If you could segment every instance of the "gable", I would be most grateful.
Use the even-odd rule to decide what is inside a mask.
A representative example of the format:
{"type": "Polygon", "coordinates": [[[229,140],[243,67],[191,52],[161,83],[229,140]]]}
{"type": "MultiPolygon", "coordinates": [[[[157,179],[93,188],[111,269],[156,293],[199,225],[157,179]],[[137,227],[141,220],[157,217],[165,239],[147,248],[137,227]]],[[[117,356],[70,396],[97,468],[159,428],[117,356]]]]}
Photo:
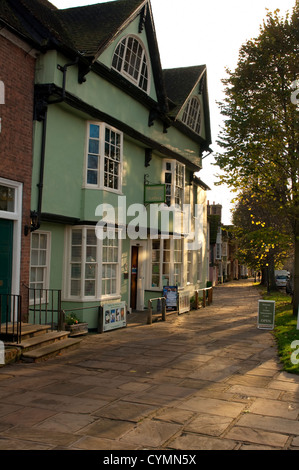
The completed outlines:
{"type": "Polygon", "coordinates": [[[165,91],[163,84],[163,77],[161,64],[150,1],[146,0],[115,0],[115,1],[64,10],[59,10],[57,14],[68,32],[76,48],[89,62],[92,65],[96,63],[103,65],[110,70],[111,68],[113,54],[118,43],[124,35],[134,33],[135,36],[141,40],[143,44],[149,59],[149,65],[151,73],[150,94],[149,96],[159,103],[160,108],[164,113],[167,108],[167,103],[165,91]]]}
{"type": "MultiPolygon", "coordinates": [[[[108,68],[117,71],[117,69],[113,60],[117,53],[118,48],[122,45],[122,42],[132,38],[139,42],[140,45],[144,51],[145,58],[146,58],[148,74],[148,82],[147,93],[153,100],[157,101],[157,96],[155,83],[154,78],[154,73],[152,65],[151,57],[151,53],[149,47],[147,36],[145,29],[139,32],[139,18],[137,17],[123,32],[118,35],[115,39],[105,50],[98,58],[98,62],[104,65],[108,68]]],[[[120,71],[119,73],[123,76],[129,81],[134,83],[134,79],[130,77],[130,75],[120,71]]]]}
{"type": "Polygon", "coordinates": [[[187,128],[188,132],[197,135],[202,139],[204,139],[207,150],[211,142],[210,119],[208,94],[207,85],[207,74],[205,64],[199,66],[195,66],[163,70],[163,73],[170,111],[169,114],[173,120],[181,127],[187,128]],[[196,113],[200,124],[196,123],[196,113]]]}

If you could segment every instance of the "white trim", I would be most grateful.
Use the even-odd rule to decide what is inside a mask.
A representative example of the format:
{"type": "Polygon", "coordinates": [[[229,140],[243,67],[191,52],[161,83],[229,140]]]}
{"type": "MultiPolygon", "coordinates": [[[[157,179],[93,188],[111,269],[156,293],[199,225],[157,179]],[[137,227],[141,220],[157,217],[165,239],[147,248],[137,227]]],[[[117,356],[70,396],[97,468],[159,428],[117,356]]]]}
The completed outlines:
{"type": "Polygon", "coordinates": [[[124,56],[127,48],[127,42],[130,37],[136,40],[141,46],[144,54],[146,58],[147,71],[148,75],[147,82],[147,89],[145,90],[139,86],[139,82],[142,68],[143,60],[141,60],[140,67],[138,72],[138,76],[137,80],[124,70],[124,60],[122,60],[121,69],[120,71],[111,64],[111,68],[117,72],[129,81],[135,85],[139,89],[148,95],[150,94],[151,82],[151,68],[150,64],[151,64],[148,52],[142,40],[137,36],[133,34],[129,34],[123,36],[119,41],[116,46],[113,53],[112,60],[112,64],[117,49],[121,43],[125,38],[126,42],[124,56]]]}
{"type": "Polygon", "coordinates": [[[121,298],[121,256],[122,242],[120,233],[120,229],[115,231],[118,235],[118,262],[115,263],[117,267],[116,292],[112,294],[102,295],[102,267],[103,245],[102,241],[97,237],[97,252],[95,286],[95,296],[84,296],[85,270],[86,258],[86,230],[95,230],[95,226],[84,225],[78,226],[66,227],[65,238],[65,251],[66,255],[63,270],[64,275],[63,286],[63,300],[73,302],[92,302],[99,301],[104,302],[115,300],[121,298]],[[83,230],[82,235],[82,247],[81,260],[76,263],[81,265],[81,296],[71,296],[71,269],[72,231],[77,229],[78,230],[83,230]]]}
{"type": "Polygon", "coordinates": [[[11,294],[15,295],[19,295],[20,291],[20,282],[21,260],[21,245],[22,223],[22,202],[23,184],[12,180],[5,179],[0,177],[0,185],[11,188],[15,190],[15,203],[14,212],[0,211],[0,218],[14,221],[13,228],[13,250],[12,271],[11,290],[11,294]]]}
{"type": "Polygon", "coordinates": [[[170,159],[165,159],[163,160],[162,171],[162,180],[166,186],[171,183],[166,183],[165,176],[166,173],[171,173],[172,177],[171,188],[171,206],[175,206],[175,201],[176,179],[176,167],[177,165],[181,167],[183,171],[183,186],[182,191],[181,210],[182,208],[184,203],[185,197],[185,189],[186,183],[185,185],[186,172],[185,165],[181,163],[176,160],[170,159]],[[167,170],[166,167],[167,163],[171,165],[171,170],[167,170]]]}
{"type": "Polygon", "coordinates": [[[186,256],[185,241],[183,238],[179,239],[171,236],[167,239],[161,238],[154,240],[150,240],[149,255],[149,275],[147,281],[148,290],[153,291],[162,290],[164,286],[163,283],[163,275],[164,253],[164,241],[169,239],[170,243],[169,251],[170,253],[170,260],[164,263],[169,263],[169,281],[170,285],[174,285],[174,275],[175,277],[174,268],[175,263],[181,265],[179,284],[178,288],[183,288],[186,283],[185,280],[185,272],[186,268],[185,257],[186,256]],[[160,277],[159,286],[152,287],[152,264],[158,264],[158,262],[152,262],[152,245],[153,241],[160,241],[160,258],[159,262],[160,268],[160,277]],[[179,240],[181,243],[181,262],[179,263],[175,262],[174,253],[174,245],[176,240],[179,240]]]}
{"type": "Polygon", "coordinates": [[[121,195],[122,193],[122,185],[123,181],[122,177],[123,173],[123,133],[117,129],[101,121],[87,121],[86,126],[85,156],[84,173],[83,184],[83,188],[87,189],[102,190],[121,195]],[[105,150],[105,132],[106,128],[120,135],[120,152],[119,173],[118,178],[119,184],[119,188],[117,189],[106,187],[104,184],[104,180],[105,150]],[[91,124],[99,126],[99,152],[98,156],[99,162],[98,161],[97,180],[97,184],[91,184],[87,182],[88,161],[89,147],[89,130],[91,124]]]}
{"type": "MultiPolygon", "coordinates": [[[[31,282],[33,283],[31,280],[31,267],[32,269],[31,260],[31,255],[32,249],[34,249],[32,246],[32,237],[34,234],[39,235],[46,235],[47,239],[46,250],[46,259],[45,278],[43,282],[44,287],[42,288],[45,289],[49,289],[50,281],[50,272],[51,262],[50,264],[51,256],[51,232],[49,231],[42,231],[38,230],[38,231],[31,233],[31,237],[30,258],[30,262],[29,283],[29,287],[31,287],[31,282]]],[[[34,300],[29,299],[29,303],[30,305],[34,304],[34,300]]],[[[41,297],[41,303],[45,303],[45,297],[41,297]]],[[[39,267],[38,265],[36,266],[32,266],[35,267],[39,267]]],[[[49,298],[48,302],[48,304],[50,300],[49,298]]]]}

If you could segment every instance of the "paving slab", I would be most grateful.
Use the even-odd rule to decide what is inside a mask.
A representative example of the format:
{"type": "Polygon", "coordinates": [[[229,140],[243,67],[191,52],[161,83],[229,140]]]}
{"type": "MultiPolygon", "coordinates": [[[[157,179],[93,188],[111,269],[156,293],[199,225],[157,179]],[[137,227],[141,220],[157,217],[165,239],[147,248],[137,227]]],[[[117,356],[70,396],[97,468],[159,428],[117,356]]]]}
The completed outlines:
{"type": "Polygon", "coordinates": [[[82,339],[80,348],[40,363],[33,364],[19,363],[6,365],[0,369],[0,449],[21,450],[73,449],[80,450],[224,450],[299,449],[299,376],[283,372],[272,332],[257,329],[257,317],[259,292],[248,279],[224,284],[214,288],[213,305],[182,315],[170,314],[165,322],[159,321],[147,326],[145,312],[129,314],[127,328],[100,335],[91,333],[82,339]]]}

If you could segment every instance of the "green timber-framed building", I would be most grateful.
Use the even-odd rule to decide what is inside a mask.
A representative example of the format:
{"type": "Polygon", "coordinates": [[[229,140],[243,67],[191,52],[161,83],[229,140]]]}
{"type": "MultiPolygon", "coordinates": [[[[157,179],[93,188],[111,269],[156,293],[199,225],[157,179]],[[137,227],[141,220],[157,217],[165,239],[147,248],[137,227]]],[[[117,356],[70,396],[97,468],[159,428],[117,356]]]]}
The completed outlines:
{"type": "MultiPolygon", "coordinates": [[[[45,0],[4,0],[24,32],[33,36],[39,52],[36,62],[33,125],[33,154],[31,212],[36,218],[26,234],[31,238],[30,289],[56,289],[61,291],[62,308],[68,311],[74,309],[81,321],[87,322],[90,329],[97,328],[98,306],[124,301],[128,310],[144,310],[149,299],[161,296],[164,286],[177,286],[180,291],[193,295],[196,289],[205,287],[208,279],[208,256],[206,192],[210,188],[199,179],[203,156],[211,152],[211,138],[206,65],[162,70],[151,5],[149,0],[121,0],[61,10],[45,0]],[[193,211],[197,204],[201,207],[199,223],[192,211],[188,227],[178,237],[173,228],[166,238],[160,223],[154,237],[149,216],[152,204],[145,204],[148,190],[156,189],[153,202],[161,202],[159,191],[164,191],[165,213],[175,204],[184,212],[184,203],[193,211]],[[115,208],[117,221],[113,238],[100,239],[95,232],[106,205],[115,208]],[[129,236],[128,229],[134,221],[145,220],[133,210],[136,204],[144,205],[146,213],[145,237],[129,236]],[[200,239],[200,248],[189,250],[186,238],[187,232],[194,232],[200,239]],[[200,228],[200,234],[196,233],[195,226],[200,228]]],[[[106,225],[109,235],[113,227],[112,220],[106,225]]]]}

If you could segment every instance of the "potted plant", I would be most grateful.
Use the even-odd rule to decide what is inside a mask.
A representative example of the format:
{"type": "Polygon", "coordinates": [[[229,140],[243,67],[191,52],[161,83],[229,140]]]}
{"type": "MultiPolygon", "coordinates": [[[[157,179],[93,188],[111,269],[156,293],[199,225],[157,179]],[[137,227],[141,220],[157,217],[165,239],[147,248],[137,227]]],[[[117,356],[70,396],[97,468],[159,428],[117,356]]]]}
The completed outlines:
{"type": "Polygon", "coordinates": [[[70,332],[70,336],[76,336],[83,335],[88,333],[88,323],[80,322],[76,315],[75,314],[71,312],[70,314],[66,315],[65,320],[65,330],[70,332]]]}

